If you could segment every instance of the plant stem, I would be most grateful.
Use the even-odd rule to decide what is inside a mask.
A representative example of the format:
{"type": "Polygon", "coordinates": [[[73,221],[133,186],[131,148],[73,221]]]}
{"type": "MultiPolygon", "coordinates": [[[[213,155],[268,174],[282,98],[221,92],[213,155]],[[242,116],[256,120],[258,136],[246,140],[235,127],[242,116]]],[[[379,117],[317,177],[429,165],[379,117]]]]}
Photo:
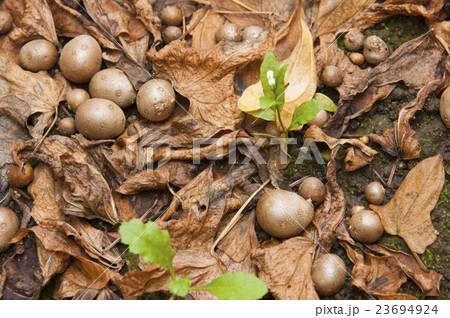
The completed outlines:
{"type": "Polygon", "coordinates": [[[288,137],[288,133],[285,128],[282,122],[281,115],[278,105],[276,105],[276,108],[277,112],[281,127],[282,127],[284,134],[286,138],[288,137]]]}

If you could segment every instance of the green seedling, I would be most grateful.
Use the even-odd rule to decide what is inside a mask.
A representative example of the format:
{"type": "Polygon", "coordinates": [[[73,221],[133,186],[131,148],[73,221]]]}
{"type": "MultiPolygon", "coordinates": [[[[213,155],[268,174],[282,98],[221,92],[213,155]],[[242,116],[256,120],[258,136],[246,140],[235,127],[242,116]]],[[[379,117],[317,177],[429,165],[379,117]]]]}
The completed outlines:
{"type": "Polygon", "coordinates": [[[159,229],[156,223],[150,221],[145,224],[140,219],[134,219],[129,222],[125,222],[120,226],[119,231],[122,243],[129,245],[129,248],[132,253],[141,254],[145,262],[156,262],[158,266],[168,269],[171,275],[172,279],[168,281],[169,290],[172,294],[180,297],[184,297],[192,290],[203,290],[208,291],[222,300],[245,300],[258,299],[264,296],[268,291],[265,283],[253,274],[248,274],[243,272],[231,273],[227,273],[213,280],[208,285],[191,287],[190,277],[186,276],[181,278],[176,277],[173,266],[173,260],[175,253],[174,249],[170,246],[170,239],[168,231],[159,229]]]}

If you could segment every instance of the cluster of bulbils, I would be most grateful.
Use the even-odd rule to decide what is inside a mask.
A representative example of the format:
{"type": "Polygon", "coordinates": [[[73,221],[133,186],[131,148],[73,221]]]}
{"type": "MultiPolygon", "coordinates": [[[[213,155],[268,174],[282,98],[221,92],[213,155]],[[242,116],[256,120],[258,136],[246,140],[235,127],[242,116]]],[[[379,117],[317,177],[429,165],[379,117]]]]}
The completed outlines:
{"type": "MultiPolygon", "coordinates": [[[[314,217],[314,208],[319,206],[326,199],[327,191],[325,185],[318,178],[308,177],[301,184],[297,193],[284,190],[267,190],[258,201],[256,209],[257,221],[261,228],[273,237],[284,239],[298,235],[308,228],[314,217]]],[[[322,296],[329,296],[338,292],[344,284],[347,276],[346,266],[342,259],[336,254],[324,254],[315,261],[312,268],[311,276],[317,293],[322,296]]],[[[380,219],[376,213],[361,206],[354,206],[351,211],[352,215],[348,222],[348,227],[350,234],[354,240],[368,244],[375,242],[382,236],[384,230],[380,219]]],[[[385,201],[385,190],[379,182],[370,182],[365,189],[366,200],[370,203],[379,205],[385,201]]]]}

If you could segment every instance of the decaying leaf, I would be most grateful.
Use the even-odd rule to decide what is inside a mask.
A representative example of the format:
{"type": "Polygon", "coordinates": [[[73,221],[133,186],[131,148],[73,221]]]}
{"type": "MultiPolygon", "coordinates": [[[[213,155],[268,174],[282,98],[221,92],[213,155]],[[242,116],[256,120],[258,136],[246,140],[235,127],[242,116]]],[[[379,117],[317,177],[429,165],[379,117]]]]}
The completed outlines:
{"type": "Polygon", "coordinates": [[[46,0],[24,0],[20,1],[8,0],[4,2],[9,11],[10,11],[13,18],[15,27],[13,29],[8,35],[11,41],[21,44],[37,38],[43,38],[59,46],[59,42],[56,33],[55,27],[51,10],[46,0]]]}
{"type": "MultiPolygon", "coordinates": [[[[292,120],[292,116],[296,108],[306,101],[311,100],[315,93],[317,85],[317,77],[315,64],[312,38],[307,25],[303,19],[299,19],[302,31],[301,36],[294,50],[289,57],[284,61],[280,62],[280,65],[290,64],[285,75],[285,82],[287,86],[285,93],[285,103],[281,115],[281,119],[285,127],[289,127],[292,120]]],[[[244,91],[238,103],[240,109],[245,112],[253,112],[261,109],[259,100],[264,94],[260,80],[258,83],[250,86],[244,91]]]]}
{"type": "Polygon", "coordinates": [[[375,211],[380,217],[385,231],[393,235],[398,235],[403,238],[412,252],[419,253],[424,253],[426,247],[433,243],[436,238],[436,231],[431,221],[430,213],[434,208],[437,202],[444,183],[445,174],[443,164],[443,159],[441,154],[424,160],[411,170],[405,178],[393,197],[390,202],[383,206],[370,205],[371,209],[375,211]]]}
{"type": "Polygon", "coordinates": [[[37,159],[45,163],[51,167],[55,176],[59,176],[61,172],[68,187],[64,191],[63,196],[65,203],[62,209],[64,213],[90,219],[98,218],[116,225],[119,221],[110,188],[96,163],[83,147],[74,139],[57,135],[45,139],[38,151],[35,154],[33,151],[38,141],[34,140],[22,143],[16,143],[12,152],[18,162],[22,159],[37,159]]]}
{"type": "Polygon", "coordinates": [[[388,256],[376,256],[366,252],[357,246],[353,246],[346,242],[342,242],[347,251],[347,255],[354,264],[352,275],[353,279],[351,284],[369,294],[377,297],[380,299],[416,299],[415,297],[407,294],[402,294],[398,292],[402,284],[406,282],[407,279],[400,265],[396,262],[394,257],[388,256]]]}
{"type": "Polygon", "coordinates": [[[372,149],[364,144],[358,139],[337,139],[329,136],[323,132],[320,127],[315,126],[311,126],[305,133],[304,138],[312,138],[316,142],[325,142],[330,149],[345,145],[349,146],[345,160],[345,165],[346,171],[353,171],[365,166],[371,162],[378,153],[378,152],[372,149]]]}
{"type": "Polygon", "coordinates": [[[378,245],[370,245],[369,248],[373,251],[377,253],[381,254],[385,256],[391,256],[395,258],[399,265],[408,277],[410,277],[419,287],[422,291],[424,297],[439,296],[439,288],[440,282],[442,275],[432,270],[426,271],[421,267],[415,258],[403,252],[399,251],[395,251],[388,248],[384,246],[378,245]]]}
{"type": "Polygon", "coordinates": [[[19,233],[15,236],[20,240],[16,245],[16,254],[3,264],[3,271],[0,277],[0,282],[4,280],[4,285],[0,287],[0,299],[5,300],[15,300],[38,299],[42,289],[50,280],[55,275],[64,271],[70,263],[70,257],[65,253],[49,251],[42,244],[33,234],[29,235],[22,239],[21,235],[26,235],[26,229],[24,233],[19,233]]]}
{"type": "Polygon", "coordinates": [[[190,100],[189,112],[188,116],[200,122],[204,122],[224,130],[234,130],[245,117],[237,106],[237,97],[234,93],[233,83],[236,69],[263,57],[267,51],[275,46],[273,31],[269,36],[250,52],[241,53],[237,52],[229,56],[224,55],[219,45],[207,50],[200,50],[189,47],[187,42],[179,40],[172,42],[158,52],[151,51],[147,54],[153,64],[153,68],[159,77],[166,77],[172,80],[176,91],[190,100]]]}
{"type": "Polygon", "coordinates": [[[319,298],[314,288],[310,273],[314,256],[315,243],[308,239],[300,237],[294,237],[281,243],[269,241],[269,244],[264,244],[252,254],[252,259],[258,268],[258,277],[266,283],[270,292],[276,299],[289,300],[294,300],[319,299],[319,298]]]}
{"type": "Polygon", "coordinates": [[[418,110],[422,109],[429,95],[438,90],[444,85],[445,81],[443,80],[437,80],[431,82],[422,88],[417,95],[417,98],[401,109],[398,120],[395,123],[393,128],[385,130],[381,136],[371,134],[370,138],[374,141],[380,144],[387,153],[400,159],[407,160],[418,158],[420,154],[421,148],[419,141],[414,131],[410,126],[409,122],[418,110]]]}
{"type": "Polygon", "coordinates": [[[68,85],[66,80],[61,76],[50,77],[46,72],[35,73],[26,71],[13,62],[8,60],[5,56],[0,55],[0,83],[1,87],[0,94],[0,114],[9,116],[29,130],[30,134],[34,137],[38,137],[42,135],[45,129],[49,126],[56,109],[61,101],[65,99],[65,93],[68,85]],[[29,118],[36,113],[38,121],[33,127],[29,121],[29,118]]]}

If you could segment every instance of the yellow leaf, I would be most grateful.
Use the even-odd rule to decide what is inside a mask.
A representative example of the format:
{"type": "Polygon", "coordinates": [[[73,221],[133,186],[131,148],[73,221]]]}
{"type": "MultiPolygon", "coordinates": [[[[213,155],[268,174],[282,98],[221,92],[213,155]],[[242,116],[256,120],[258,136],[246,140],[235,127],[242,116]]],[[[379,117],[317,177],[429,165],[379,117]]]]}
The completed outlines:
{"type": "MultiPolygon", "coordinates": [[[[304,102],[312,99],[315,93],[317,86],[316,67],[314,58],[313,43],[312,37],[306,23],[303,19],[299,18],[298,22],[302,31],[301,36],[295,48],[290,57],[280,63],[280,65],[290,64],[285,75],[285,82],[288,86],[285,92],[285,104],[281,113],[282,120],[285,127],[289,127],[292,120],[292,116],[296,108],[304,102]]],[[[261,81],[248,87],[244,92],[238,102],[239,109],[246,112],[252,112],[260,109],[259,97],[264,96],[261,81]]]]}

